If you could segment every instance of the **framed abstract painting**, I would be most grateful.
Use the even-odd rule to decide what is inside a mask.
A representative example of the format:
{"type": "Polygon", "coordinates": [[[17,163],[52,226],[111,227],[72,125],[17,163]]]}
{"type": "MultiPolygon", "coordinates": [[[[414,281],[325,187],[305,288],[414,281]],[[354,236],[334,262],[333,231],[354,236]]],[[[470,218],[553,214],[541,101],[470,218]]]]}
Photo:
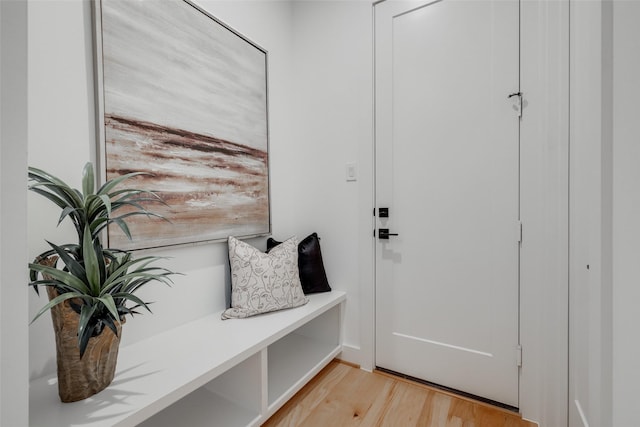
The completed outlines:
{"type": "Polygon", "coordinates": [[[128,250],[226,239],[229,235],[248,237],[270,234],[270,217],[267,92],[267,52],[189,1],[183,0],[102,0],[95,3],[95,29],[97,58],[99,158],[106,180],[134,171],[148,173],[133,179],[129,185],[155,192],[165,201],[147,207],[169,221],[147,216],[133,216],[128,219],[133,240],[129,240],[118,227],[110,227],[108,232],[109,246],[128,250]]]}

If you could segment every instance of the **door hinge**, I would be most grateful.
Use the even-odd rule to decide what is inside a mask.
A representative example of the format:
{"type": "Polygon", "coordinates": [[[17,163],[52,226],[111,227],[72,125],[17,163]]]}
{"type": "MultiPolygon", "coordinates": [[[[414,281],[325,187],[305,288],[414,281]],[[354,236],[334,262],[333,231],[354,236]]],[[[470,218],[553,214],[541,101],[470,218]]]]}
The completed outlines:
{"type": "Polygon", "coordinates": [[[522,367],[522,347],[521,345],[517,345],[516,348],[516,357],[517,367],[522,367]]]}
{"type": "Polygon", "coordinates": [[[518,117],[521,118],[522,116],[523,99],[523,95],[521,91],[508,95],[508,99],[510,99],[514,97],[516,97],[515,106],[514,104],[514,109],[516,112],[518,117]]]}
{"type": "Polygon", "coordinates": [[[522,243],[523,239],[523,228],[522,223],[519,219],[516,223],[516,231],[517,241],[518,243],[522,243]]]}

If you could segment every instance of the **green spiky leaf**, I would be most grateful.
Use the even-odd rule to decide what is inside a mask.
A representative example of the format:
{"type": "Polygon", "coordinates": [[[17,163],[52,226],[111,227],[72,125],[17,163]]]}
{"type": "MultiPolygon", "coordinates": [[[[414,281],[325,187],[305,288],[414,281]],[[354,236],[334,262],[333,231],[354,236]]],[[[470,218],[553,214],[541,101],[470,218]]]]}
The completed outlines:
{"type": "Polygon", "coordinates": [[[55,280],[60,282],[66,285],[80,294],[85,295],[90,295],[90,290],[84,282],[79,278],[69,273],[55,268],[37,264],[29,264],[29,268],[43,274],[51,277],[55,280]]]}
{"type": "Polygon", "coordinates": [[[78,297],[81,295],[71,292],[67,292],[69,293],[64,293],[56,297],[48,302],[45,306],[40,309],[34,317],[31,322],[32,324],[36,320],[43,314],[53,307],[67,300],[78,297]]]}
{"type": "Polygon", "coordinates": [[[100,291],[100,271],[96,253],[94,247],[92,239],[88,224],[85,228],[83,240],[83,256],[88,284],[92,292],[92,295],[99,295],[100,291]]]}
{"type": "Polygon", "coordinates": [[[93,164],[88,161],[83,168],[82,187],[83,187],[84,199],[86,200],[87,197],[94,194],[95,186],[95,179],[94,175],[93,164]]]}
{"type": "Polygon", "coordinates": [[[117,308],[114,300],[112,295],[111,294],[107,294],[105,295],[97,298],[108,310],[111,315],[115,320],[119,322],[119,316],[117,308]]]}
{"type": "Polygon", "coordinates": [[[97,305],[82,304],[81,309],[78,327],[78,345],[80,352],[80,358],[84,355],[88,343],[93,334],[95,320],[94,316],[97,309],[97,305]]]}

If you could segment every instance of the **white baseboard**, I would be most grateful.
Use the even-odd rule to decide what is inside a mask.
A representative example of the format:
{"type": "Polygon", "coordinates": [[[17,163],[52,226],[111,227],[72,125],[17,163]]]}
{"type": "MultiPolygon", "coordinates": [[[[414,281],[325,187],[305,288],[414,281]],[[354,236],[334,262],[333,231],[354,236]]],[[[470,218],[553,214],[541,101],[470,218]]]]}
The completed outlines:
{"type": "Polygon", "coordinates": [[[349,363],[362,367],[361,359],[361,348],[353,345],[343,344],[341,353],[338,357],[342,360],[349,363]]]}

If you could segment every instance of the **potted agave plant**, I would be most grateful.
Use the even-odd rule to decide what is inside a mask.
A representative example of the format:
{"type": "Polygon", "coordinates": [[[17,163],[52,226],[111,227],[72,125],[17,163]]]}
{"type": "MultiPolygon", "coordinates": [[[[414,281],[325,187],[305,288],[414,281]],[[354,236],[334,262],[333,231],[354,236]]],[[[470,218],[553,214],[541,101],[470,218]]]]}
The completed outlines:
{"type": "Polygon", "coordinates": [[[32,322],[50,309],[56,338],[58,389],[61,400],[67,402],[82,400],[106,388],[113,380],[122,327],[126,315],[137,314],[137,309],[142,308],[150,312],[149,305],[134,294],[147,283],[158,282],[170,285],[173,272],[155,264],[161,257],[147,256],[133,259],[132,253],[111,248],[104,248],[101,241],[101,232],[111,224],[116,225],[131,239],[131,235],[125,219],[134,215],[164,218],[145,209],[143,204],[163,202],[155,193],[133,188],[121,188],[124,182],[142,173],[131,173],[108,181],[96,191],[93,164],[87,163],[83,170],[82,191],[73,188],[55,176],[37,168],[29,167],[29,189],[53,202],[62,210],[57,224],[68,218],[72,221],[78,236],[78,242],[60,245],[47,242],[51,248],[41,254],[30,265],[30,284],[38,294],[39,286],[46,286],[50,301],[37,313],[32,322]]]}

